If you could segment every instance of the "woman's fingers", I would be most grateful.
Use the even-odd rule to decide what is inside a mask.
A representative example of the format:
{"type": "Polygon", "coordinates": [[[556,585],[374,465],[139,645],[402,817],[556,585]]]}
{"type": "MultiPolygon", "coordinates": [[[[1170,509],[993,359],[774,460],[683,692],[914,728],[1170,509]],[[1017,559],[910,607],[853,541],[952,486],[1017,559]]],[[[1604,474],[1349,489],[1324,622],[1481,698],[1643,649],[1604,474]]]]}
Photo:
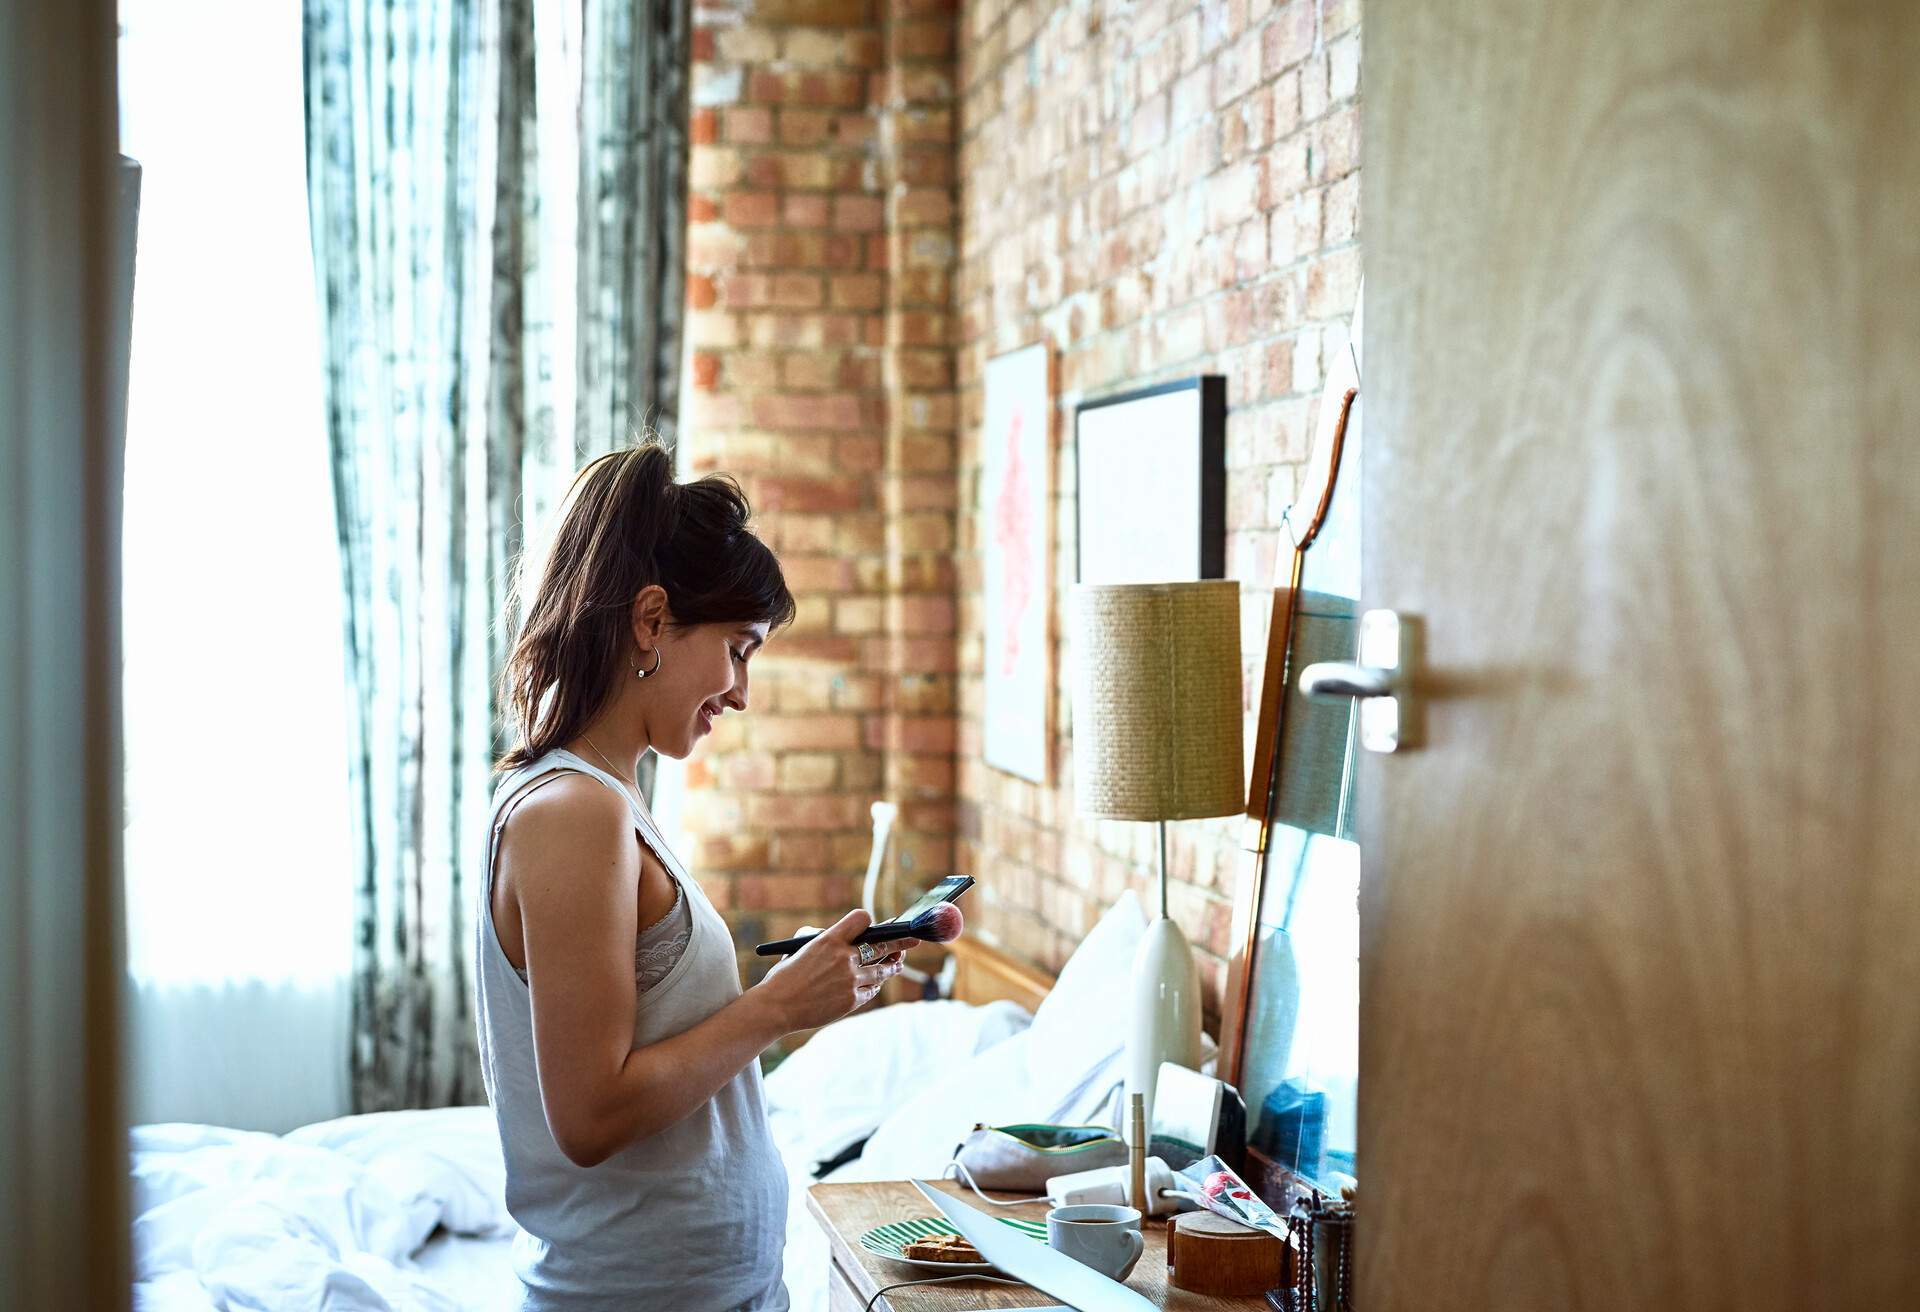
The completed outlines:
{"type": "Polygon", "coordinates": [[[866,945],[876,961],[883,959],[892,960],[898,959],[906,952],[920,945],[920,940],[912,938],[890,940],[866,945]]]}
{"type": "Polygon", "coordinates": [[[900,971],[900,965],[896,962],[889,964],[889,960],[881,960],[867,966],[859,967],[855,972],[855,987],[860,990],[877,989],[900,971]]]}

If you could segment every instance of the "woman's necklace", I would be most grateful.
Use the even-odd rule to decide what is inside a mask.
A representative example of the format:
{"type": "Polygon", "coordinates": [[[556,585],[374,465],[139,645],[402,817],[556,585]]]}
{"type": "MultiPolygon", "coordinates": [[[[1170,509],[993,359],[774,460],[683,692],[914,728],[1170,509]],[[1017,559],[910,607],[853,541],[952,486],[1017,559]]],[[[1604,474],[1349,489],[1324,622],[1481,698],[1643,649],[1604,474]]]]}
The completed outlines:
{"type": "Polygon", "coordinates": [[[633,780],[616,768],[614,764],[589,736],[583,731],[581,736],[624,787],[631,788],[635,796],[639,793],[637,781],[633,780]]]}

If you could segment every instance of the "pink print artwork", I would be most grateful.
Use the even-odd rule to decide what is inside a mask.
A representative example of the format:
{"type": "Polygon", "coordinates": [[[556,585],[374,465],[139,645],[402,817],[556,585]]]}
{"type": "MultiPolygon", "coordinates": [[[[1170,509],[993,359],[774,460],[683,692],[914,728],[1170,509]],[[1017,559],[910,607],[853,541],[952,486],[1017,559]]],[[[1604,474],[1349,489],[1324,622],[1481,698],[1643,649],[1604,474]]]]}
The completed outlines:
{"type": "Polygon", "coordinates": [[[1005,473],[993,511],[993,531],[1001,562],[1000,595],[1003,607],[1002,646],[1000,654],[1001,672],[1010,676],[1017,670],[1021,655],[1022,620],[1034,596],[1037,565],[1029,548],[1033,525],[1030,501],[1029,473],[1021,453],[1021,435],[1025,412],[1015,409],[1004,433],[1005,473]]]}

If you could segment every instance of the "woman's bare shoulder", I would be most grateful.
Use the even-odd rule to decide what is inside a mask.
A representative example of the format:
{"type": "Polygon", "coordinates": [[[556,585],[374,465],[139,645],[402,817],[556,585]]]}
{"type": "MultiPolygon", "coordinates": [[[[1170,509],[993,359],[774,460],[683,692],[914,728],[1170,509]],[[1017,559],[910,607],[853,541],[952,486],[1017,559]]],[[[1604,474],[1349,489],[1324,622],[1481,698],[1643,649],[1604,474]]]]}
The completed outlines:
{"type": "Polygon", "coordinates": [[[631,835],[631,820],[625,798],[597,779],[583,773],[567,772],[537,787],[516,806],[501,834],[501,857],[503,868],[560,863],[631,871],[639,861],[631,835]]]}

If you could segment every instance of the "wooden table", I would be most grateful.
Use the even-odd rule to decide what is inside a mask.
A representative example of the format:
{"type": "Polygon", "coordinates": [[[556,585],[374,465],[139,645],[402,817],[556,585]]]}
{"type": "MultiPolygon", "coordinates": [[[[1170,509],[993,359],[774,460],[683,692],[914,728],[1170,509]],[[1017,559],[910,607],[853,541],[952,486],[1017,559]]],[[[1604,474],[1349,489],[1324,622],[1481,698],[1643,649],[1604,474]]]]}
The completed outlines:
{"type": "MultiPolygon", "coordinates": [[[[858,1237],[879,1224],[933,1214],[933,1209],[909,1182],[817,1184],[809,1189],[808,1208],[828,1236],[832,1254],[829,1288],[829,1312],[858,1312],[879,1289],[895,1282],[939,1273],[893,1263],[859,1248],[858,1237]]],[[[875,1312],[971,1312],[976,1309],[1007,1309],[1049,1304],[1054,1301],[1028,1287],[967,1280],[895,1291],[874,1304],[875,1312]]],[[[1144,1226],[1145,1246],[1142,1256],[1126,1283],[1157,1306],[1182,1312],[1269,1312],[1264,1298],[1225,1298],[1196,1294],[1167,1286],[1165,1261],[1167,1228],[1164,1218],[1149,1218],[1144,1226]]],[[[1027,1204],[996,1210],[1020,1218],[1044,1220],[1046,1204],[1027,1204]]],[[[933,1186],[954,1196],[979,1204],[960,1184],[945,1180],[933,1186]]]]}

